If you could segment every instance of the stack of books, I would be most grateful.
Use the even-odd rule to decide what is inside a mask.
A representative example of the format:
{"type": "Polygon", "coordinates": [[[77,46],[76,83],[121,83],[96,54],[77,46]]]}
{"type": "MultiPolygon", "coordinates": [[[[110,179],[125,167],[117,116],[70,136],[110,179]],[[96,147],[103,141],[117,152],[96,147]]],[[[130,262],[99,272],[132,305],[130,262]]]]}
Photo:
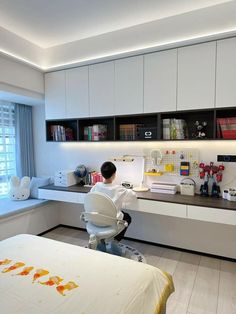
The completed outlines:
{"type": "Polygon", "coordinates": [[[186,139],[188,136],[187,124],[186,124],[185,120],[181,119],[164,119],[162,120],[163,128],[163,139],[168,140],[182,139],[186,139]]]}
{"type": "Polygon", "coordinates": [[[86,181],[88,185],[94,185],[98,182],[103,182],[103,178],[101,174],[101,173],[95,171],[91,171],[89,172],[88,172],[86,181]]]}
{"type": "Polygon", "coordinates": [[[84,127],[84,140],[91,141],[97,141],[106,140],[107,138],[107,125],[98,124],[96,125],[88,126],[84,127]]]}
{"type": "Polygon", "coordinates": [[[157,182],[153,182],[151,186],[151,192],[159,193],[172,194],[176,194],[177,190],[177,186],[176,184],[168,183],[157,182]]]}
{"type": "Polygon", "coordinates": [[[73,130],[71,128],[67,128],[61,125],[51,125],[50,128],[51,136],[53,141],[70,141],[74,140],[73,130]]]}
{"type": "Polygon", "coordinates": [[[236,137],[236,117],[231,117],[229,118],[217,118],[217,137],[220,138],[235,139],[236,137]]]}
{"type": "Polygon", "coordinates": [[[137,140],[139,136],[140,128],[144,126],[141,124],[121,124],[119,127],[120,140],[137,140]]]}

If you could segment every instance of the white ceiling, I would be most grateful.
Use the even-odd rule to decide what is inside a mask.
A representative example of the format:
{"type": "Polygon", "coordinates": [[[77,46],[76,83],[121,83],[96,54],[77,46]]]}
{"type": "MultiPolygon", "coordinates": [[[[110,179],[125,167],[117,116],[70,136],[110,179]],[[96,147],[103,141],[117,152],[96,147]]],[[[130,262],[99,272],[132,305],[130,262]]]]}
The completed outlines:
{"type": "Polygon", "coordinates": [[[0,26],[24,39],[43,48],[47,48],[107,33],[120,30],[145,23],[169,17],[228,2],[233,2],[228,0],[0,0],[0,26]]]}

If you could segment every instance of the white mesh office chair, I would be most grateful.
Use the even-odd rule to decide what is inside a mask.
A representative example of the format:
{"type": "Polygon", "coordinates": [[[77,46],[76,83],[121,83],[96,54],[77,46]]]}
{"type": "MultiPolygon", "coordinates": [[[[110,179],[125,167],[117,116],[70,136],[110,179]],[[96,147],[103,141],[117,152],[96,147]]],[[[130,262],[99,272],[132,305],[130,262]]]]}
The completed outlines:
{"type": "Polygon", "coordinates": [[[106,195],[102,193],[96,192],[92,192],[87,194],[84,200],[84,206],[85,212],[81,213],[80,219],[86,223],[86,228],[89,235],[89,248],[96,250],[98,245],[102,242],[108,242],[113,240],[115,236],[121,232],[124,228],[128,226],[127,222],[123,220],[117,219],[117,209],[111,198],[106,195]]]}

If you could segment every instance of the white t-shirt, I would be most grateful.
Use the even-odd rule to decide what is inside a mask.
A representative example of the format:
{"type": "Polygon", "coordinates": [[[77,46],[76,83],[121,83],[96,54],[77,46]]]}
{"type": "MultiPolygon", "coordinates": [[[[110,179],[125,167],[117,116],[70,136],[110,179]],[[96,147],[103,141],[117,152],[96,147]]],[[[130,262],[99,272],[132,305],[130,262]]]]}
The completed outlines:
{"type": "Polygon", "coordinates": [[[102,182],[97,182],[92,188],[90,192],[99,192],[105,194],[110,197],[116,206],[117,208],[117,218],[119,219],[123,219],[123,214],[121,210],[122,208],[126,208],[124,204],[130,203],[138,199],[135,192],[131,190],[129,190],[119,185],[115,185],[111,183],[106,184],[102,182]]]}

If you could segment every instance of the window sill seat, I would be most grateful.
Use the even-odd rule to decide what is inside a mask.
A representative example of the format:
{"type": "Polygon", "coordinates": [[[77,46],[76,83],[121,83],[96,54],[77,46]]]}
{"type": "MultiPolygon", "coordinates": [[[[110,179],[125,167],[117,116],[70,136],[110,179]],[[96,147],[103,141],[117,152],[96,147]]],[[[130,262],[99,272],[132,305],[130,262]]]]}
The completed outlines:
{"type": "Polygon", "coordinates": [[[33,199],[29,199],[22,201],[14,201],[8,198],[2,198],[4,199],[0,199],[0,219],[6,218],[17,214],[20,214],[24,212],[30,211],[30,210],[40,206],[41,207],[51,202],[49,200],[33,199]]]}

